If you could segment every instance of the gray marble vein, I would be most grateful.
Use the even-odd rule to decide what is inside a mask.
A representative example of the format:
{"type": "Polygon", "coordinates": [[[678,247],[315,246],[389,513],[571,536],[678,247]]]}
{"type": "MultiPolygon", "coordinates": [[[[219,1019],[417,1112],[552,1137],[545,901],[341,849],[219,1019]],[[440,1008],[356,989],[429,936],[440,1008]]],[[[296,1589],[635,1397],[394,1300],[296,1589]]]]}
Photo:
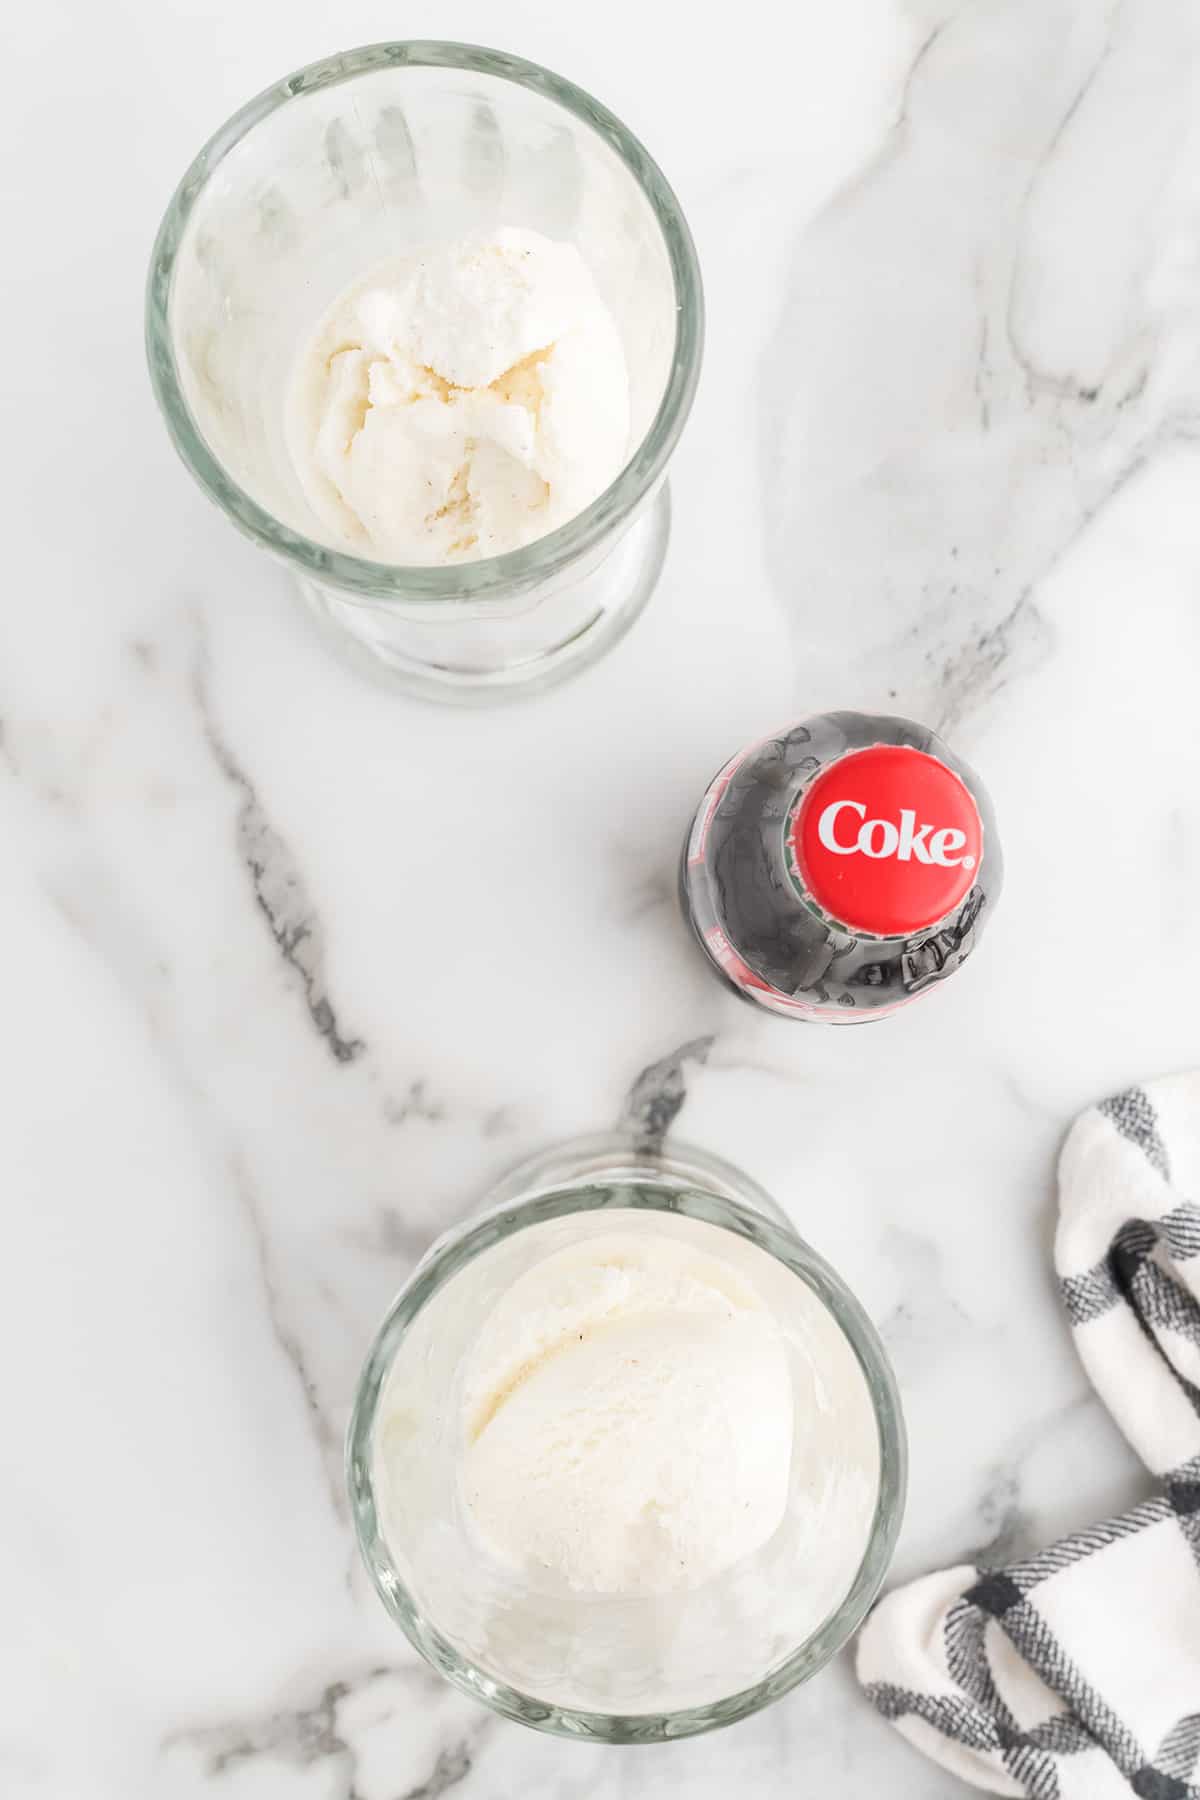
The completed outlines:
{"type": "Polygon", "coordinates": [[[344,1064],[354,1062],[367,1047],[361,1038],[344,1034],[327,989],[325,978],[326,933],[294,854],[270,820],[251,780],[221,732],[210,701],[207,657],[202,645],[193,676],[193,691],[207,744],[218,767],[240,796],[236,829],[237,848],[252,883],[255,898],[286,965],[298,979],[310,1019],[336,1062],[344,1064]]]}
{"type": "Polygon", "coordinates": [[[948,10],[918,48],[897,118],[878,155],[803,233],[764,369],[770,570],[804,660],[818,670],[852,662],[859,698],[890,699],[953,730],[1052,656],[1055,642],[1031,592],[1132,476],[1194,431],[1200,394],[1194,311],[1182,315],[1140,259],[1134,221],[1148,213],[1185,221],[1188,185],[1176,178],[1197,78],[1197,43],[1188,12],[1133,0],[1121,7],[1080,8],[1067,0],[989,0],[948,10]],[[1180,78],[1152,99],[1146,60],[1176,55],[1180,78]],[[1111,296],[1081,330],[1087,302],[1078,281],[1090,267],[1111,296]],[[1108,205],[1098,189],[1079,199],[1088,159],[1103,164],[1108,205]],[[1114,205],[1131,230],[1121,241],[1107,235],[1114,205]],[[1119,160],[1110,137],[1115,117],[1121,130],[1119,160]]]}
{"type": "Polygon", "coordinates": [[[473,1767],[473,1757],[467,1741],[462,1740],[447,1750],[440,1750],[429,1778],[406,1792],[403,1800],[438,1800],[438,1797],[464,1780],[473,1767]]]}
{"type": "Polygon", "coordinates": [[[632,1083],[620,1115],[619,1128],[631,1133],[639,1149],[652,1152],[661,1150],[664,1139],[684,1106],[687,1096],[686,1068],[689,1063],[704,1064],[715,1040],[711,1035],[691,1039],[644,1068],[632,1083]]]}
{"type": "Polygon", "coordinates": [[[265,1304],[272,1334],[294,1376],[313,1434],[327,1481],[331,1506],[337,1516],[347,1517],[348,1509],[342,1475],[342,1434],[333,1423],[323,1403],[319,1383],[312,1369],[299,1331],[291,1320],[272,1265],[271,1245],[260,1201],[242,1155],[235,1152],[229,1159],[230,1178],[242,1204],[253,1237],[265,1304]]]}
{"type": "Polygon", "coordinates": [[[932,1239],[893,1224],[882,1232],[879,1247],[880,1258],[896,1271],[902,1296],[879,1322],[880,1332],[895,1366],[908,1380],[916,1380],[931,1363],[941,1359],[952,1342],[969,1340],[975,1328],[965,1308],[947,1284],[941,1249],[932,1239]]]}
{"type": "MultiPolygon", "coordinates": [[[[395,1720],[397,1708],[427,1701],[433,1677],[420,1669],[381,1666],[329,1681],[313,1701],[219,1724],[179,1728],[166,1735],[161,1750],[168,1766],[182,1758],[196,1761],[211,1785],[219,1792],[225,1778],[247,1764],[278,1764],[297,1772],[328,1763],[335,1772],[337,1800],[370,1800],[361,1767],[367,1738],[379,1721],[395,1720]]],[[[428,1772],[391,1790],[396,1800],[435,1800],[461,1783],[471,1772],[480,1742],[488,1732],[488,1718],[470,1711],[465,1727],[453,1740],[437,1750],[428,1772]]]]}
{"type": "Polygon", "coordinates": [[[986,1535],[965,1554],[963,1560],[985,1568],[1000,1568],[1037,1548],[1035,1522],[1022,1506],[1020,1474],[1018,1468],[1002,1465],[991,1471],[977,1503],[976,1514],[986,1535]]]}
{"type": "Polygon", "coordinates": [[[329,1499],[336,1515],[345,1514],[345,1497],[341,1477],[341,1439],[322,1404],[318,1382],[309,1365],[299,1329],[290,1316],[272,1263],[272,1247],[262,1200],[256,1190],[246,1151],[238,1145],[237,1135],[216,1100],[190,1066],[187,1052],[178,1040],[165,1000],[170,976],[170,962],[129,913],[102,869],[91,867],[85,880],[52,888],[54,906],[95,955],[103,960],[134,1002],[160,1066],[211,1148],[215,1173],[228,1182],[237,1199],[253,1243],[265,1312],[274,1340],[293,1374],[327,1480],[329,1499]]]}
{"type": "Polygon", "coordinates": [[[428,1095],[428,1083],[423,1079],[413,1079],[403,1094],[386,1096],[383,1105],[384,1116],[390,1125],[403,1125],[411,1119],[419,1119],[435,1124],[446,1118],[446,1108],[443,1102],[428,1095]]]}

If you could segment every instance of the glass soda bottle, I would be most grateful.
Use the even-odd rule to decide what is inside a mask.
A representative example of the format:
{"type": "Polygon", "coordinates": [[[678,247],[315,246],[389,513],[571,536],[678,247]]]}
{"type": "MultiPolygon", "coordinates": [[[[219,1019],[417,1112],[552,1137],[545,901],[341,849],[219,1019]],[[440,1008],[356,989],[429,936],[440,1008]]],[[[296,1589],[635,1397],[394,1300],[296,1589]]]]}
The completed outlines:
{"type": "Polygon", "coordinates": [[[685,843],[680,878],[682,908],[705,955],[725,982],[746,1000],[788,1017],[841,1024],[882,1018],[955,974],[972,952],[1001,892],[1003,864],[991,803],[976,773],[930,730],[904,718],[837,712],[812,717],[740,751],[716,775],[697,809],[685,843]]]}

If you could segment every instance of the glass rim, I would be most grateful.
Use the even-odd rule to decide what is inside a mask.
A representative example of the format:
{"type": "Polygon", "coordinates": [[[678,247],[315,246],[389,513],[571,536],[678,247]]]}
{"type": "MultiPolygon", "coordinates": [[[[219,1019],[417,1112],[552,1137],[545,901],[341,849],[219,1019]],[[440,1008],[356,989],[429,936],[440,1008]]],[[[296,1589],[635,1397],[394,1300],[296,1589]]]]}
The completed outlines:
{"type": "Polygon", "coordinates": [[[245,535],[317,578],[376,601],[478,601],[511,594],[552,577],[588,551],[637,505],[663,474],[691,407],[698,381],[704,333],[703,289],[695,246],[677,197],[649,152],[607,107],[569,80],[515,55],[481,46],[438,40],[401,40],[366,45],[313,62],[271,85],[236,111],[210,138],[187,168],[169,202],[154,243],[146,285],[145,340],[152,387],[174,447],[203,490],[245,535]],[[390,564],[334,549],[284,524],[243,490],[209,448],[184,394],[172,338],[170,312],[177,256],[197,200],[226,157],[260,124],[293,100],[379,71],[399,67],[458,69],[499,78],[546,98],[592,129],[618,156],[651,206],[664,241],[675,291],[675,345],[666,386],[649,429],[611,484],[575,517],[525,547],[455,566],[390,564]]]}
{"type": "Polygon", "coordinates": [[[638,1178],[558,1186],[499,1208],[446,1233],[434,1243],[395,1298],[373,1340],[358,1381],[345,1446],[346,1481],[358,1549],[384,1607],[424,1659],[455,1686],[508,1719],[556,1736],[621,1744],[671,1741],[731,1724],[762,1709],[823,1668],[859,1628],[884,1582],[902,1522],[907,1481],[907,1437],[895,1376],[874,1325],[840,1276],[789,1226],[779,1226],[749,1206],[695,1185],[671,1187],[638,1178]],[[623,1208],[669,1212],[727,1229],[755,1244],[803,1281],[831,1313],[862,1369],[878,1433],[880,1457],[879,1488],[863,1555],[845,1595],[813,1632],[754,1683],[720,1699],[689,1708],[632,1714],[589,1711],[539,1699],[501,1680],[460,1651],[423,1612],[392,1564],[375,1501],[371,1450],[379,1400],[399,1346],[410,1325],[438,1292],[483,1252],[522,1230],[574,1213],[623,1208]]]}

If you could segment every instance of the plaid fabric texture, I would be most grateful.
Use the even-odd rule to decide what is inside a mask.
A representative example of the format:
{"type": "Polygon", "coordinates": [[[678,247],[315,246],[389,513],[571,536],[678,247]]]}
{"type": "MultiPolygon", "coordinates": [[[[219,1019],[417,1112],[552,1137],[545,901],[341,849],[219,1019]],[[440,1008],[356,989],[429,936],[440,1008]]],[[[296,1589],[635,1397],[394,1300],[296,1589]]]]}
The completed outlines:
{"type": "Polygon", "coordinates": [[[1159,1484],[1154,1496],[1121,1516],[1073,1534],[1023,1563],[990,1573],[967,1565],[931,1575],[886,1597],[860,1636],[857,1671],[871,1701],[916,1746],[978,1788],[1041,1800],[1106,1800],[1134,1794],[1145,1800],[1200,1800],[1200,1209],[1190,1196],[1200,1194],[1200,1075],[1186,1075],[1133,1089],[1090,1110],[1077,1121],[1062,1152],[1056,1256],[1062,1299],[1082,1359],[1100,1395],[1159,1484]]]}

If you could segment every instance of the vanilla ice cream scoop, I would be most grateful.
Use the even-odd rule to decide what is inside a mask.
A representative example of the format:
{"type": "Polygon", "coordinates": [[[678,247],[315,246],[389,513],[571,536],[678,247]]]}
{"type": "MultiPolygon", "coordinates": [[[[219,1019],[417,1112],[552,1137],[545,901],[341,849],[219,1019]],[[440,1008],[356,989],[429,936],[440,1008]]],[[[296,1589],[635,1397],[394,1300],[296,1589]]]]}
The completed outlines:
{"type": "Polygon", "coordinates": [[[744,1274],[665,1234],[596,1237],[542,1259],[510,1286],[484,1321],[463,1375],[461,1491],[467,1510],[489,1550],[528,1575],[547,1570],[575,1591],[635,1595],[695,1587],[759,1549],[778,1529],[788,1505],[794,1402],[785,1344],[778,1324],[744,1274]]]}
{"type": "Polygon", "coordinates": [[[530,231],[505,228],[388,263],[364,276],[334,303],[296,367],[288,420],[288,448],[311,504],[336,539],[361,553],[409,566],[471,561],[523,546],[573,518],[608,486],[627,460],[630,431],[629,377],[618,329],[577,249],[530,231]]]}

